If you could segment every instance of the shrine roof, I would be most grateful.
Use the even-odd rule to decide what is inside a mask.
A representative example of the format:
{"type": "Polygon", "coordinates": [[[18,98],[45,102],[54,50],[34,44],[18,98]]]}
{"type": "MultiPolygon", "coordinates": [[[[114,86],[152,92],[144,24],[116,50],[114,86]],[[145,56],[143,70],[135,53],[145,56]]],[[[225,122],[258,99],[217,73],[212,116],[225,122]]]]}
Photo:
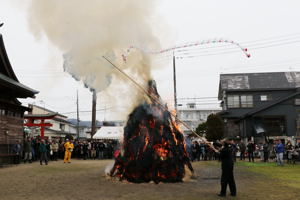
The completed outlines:
{"type": "Polygon", "coordinates": [[[26,119],[32,118],[37,119],[51,119],[55,117],[55,116],[59,114],[57,113],[48,113],[46,114],[25,114],[24,117],[26,119]]]}
{"type": "Polygon", "coordinates": [[[2,92],[6,92],[10,90],[14,90],[14,95],[18,98],[22,98],[33,97],[39,92],[28,87],[20,83],[15,74],[10,63],[5,47],[2,35],[0,33],[0,84],[3,90],[2,92]]]}
{"type": "Polygon", "coordinates": [[[22,93],[23,94],[18,95],[18,97],[34,97],[34,95],[39,93],[39,92],[24,85],[19,82],[15,81],[15,80],[8,77],[3,74],[0,73],[0,84],[6,87],[7,88],[11,89],[16,90],[22,93]]]}

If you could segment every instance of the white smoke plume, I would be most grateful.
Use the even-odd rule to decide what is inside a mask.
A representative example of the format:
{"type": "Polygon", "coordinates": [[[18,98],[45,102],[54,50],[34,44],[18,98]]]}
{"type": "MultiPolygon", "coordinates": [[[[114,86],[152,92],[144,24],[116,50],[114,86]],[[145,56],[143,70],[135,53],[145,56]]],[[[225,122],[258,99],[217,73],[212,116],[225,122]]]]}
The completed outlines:
{"type": "Polygon", "coordinates": [[[145,84],[151,77],[151,68],[149,59],[142,52],[136,51],[132,52],[128,58],[127,64],[123,62],[121,55],[130,45],[133,45],[150,49],[156,49],[160,47],[159,41],[153,32],[153,17],[155,17],[155,12],[156,0],[90,0],[86,1],[80,0],[31,0],[29,11],[29,19],[30,27],[35,36],[39,37],[44,34],[55,46],[61,50],[64,57],[64,69],[72,75],[76,79],[81,81],[87,86],[94,89],[98,92],[108,90],[112,97],[121,94],[125,94],[129,95],[121,100],[126,101],[136,102],[139,96],[137,92],[132,89],[132,84],[128,84],[130,81],[125,78],[101,57],[104,55],[109,58],[122,69],[128,73],[141,84],[145,84]]]}

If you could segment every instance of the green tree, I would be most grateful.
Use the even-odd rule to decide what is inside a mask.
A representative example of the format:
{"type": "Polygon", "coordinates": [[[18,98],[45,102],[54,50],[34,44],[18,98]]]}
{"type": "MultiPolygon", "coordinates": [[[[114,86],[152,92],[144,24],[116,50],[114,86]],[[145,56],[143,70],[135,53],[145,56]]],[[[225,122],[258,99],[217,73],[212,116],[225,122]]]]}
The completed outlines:
{"type": "Polygon", "coordinates": [[[214,114],[210,114],[207,119],[206,125],[207,123],[207,129],[206,136],[207,140],[211,141],[218,140],[222,139],[224,134],[224,126],[223,121],[219,115],[214,114]]]}
{"type": "Polygon", "coordinates": [[[200,123],[196,129],[195,131],[198,135],[203,136],[203,134],[206,134],[207,130],[207,123],[205,122],[201,123],[200,123]]]}

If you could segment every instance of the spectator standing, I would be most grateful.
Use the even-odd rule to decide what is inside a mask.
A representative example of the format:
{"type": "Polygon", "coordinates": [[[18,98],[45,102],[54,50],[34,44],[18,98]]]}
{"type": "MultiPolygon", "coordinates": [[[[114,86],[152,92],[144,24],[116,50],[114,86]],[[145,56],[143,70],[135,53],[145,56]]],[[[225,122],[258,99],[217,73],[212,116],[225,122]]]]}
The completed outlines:
{"type": "Polygon", "coordinates": [[[37,139],[33,138],[31,140],[31,145],[32,155],[32,159],[33,161],[37,160],[36,151],[36,147],[35,149],[36,145],[36,140],[37,139]]]}
{"type": "Polygon", "coordinates": [[[56,140],[53,140],[53,141],[50,147],[51,150],[53,155],[52,156],[52,160],[53,160],[57,161],[58,156],[58,152],[59,146],[56,140]]]}
{"type": "Polygon", "coordinates": [[[80,154],[80,158],[83,159],[84,157],[83,144],[83,142],[80,142],[79,145],[79,149],[80,153],[78,154],[80,154]]]}
{"type": "Polygon", "coordinates": [[[40,165],[44,164],[43,163],[44,160],[45,162],[45,164],[48,165],[47,149],[46,145],[44,140],[42,139],[39,146],[40,161],[40,165]]]}
{"type": "Polygon", "coordinates": [[[275,147],[274,141],[270,142],[269,143],[269,159],[275,159],[276,158],[275,147]]]}
{"type": "Polygon", "coordinates": [[[192,161],[196,160],[197,158],[197,142],[195,141],[194,140],[191,149],[192,147],[192,161]]]}
{"type": "Polygon", "coordinates": [[[293,164],[295,164],[299,157],[299,147],[296,145],[292,152],[292,158],[293,164]]]}
{"type": "Polygon", "coordinates": [[[205,154],[206,152],[206,147],[204,143],[202,142],[201,141],[200,148],[200,160],[202,157],[202,160],[205,160],[206,156],[205,154]]]}
{"type": "Polygon", "coordinates": [[[99,159],[103,159],[104,157],[104,144],[101,140],[98,145],[99,153],[99,159]]]}
{"type": "Polygon", "coordinates": [[[107,146],[108,155],[108,159],[111,159],[113,155],[113,146],[111,141],[108,141],[107,146]]]}
{"type": "Polygon", "coordinates": [[[236,162],[236,156],[237,150],[238,150],[236,145],[234,141],[235,140],[231,140],[230,148],[231,147],[233,161],[236,162]]]}
{"type": "Polygon", "coordinates": [[[46,140],[45,143],[46,143],[47,155],[48,161],[52,155],[53,152],[51,152],[51,146],[49,145],[51,145],[49,140],[46,140]]]}
{"type": "Polygon", "coordinates": [[[264,141],[263,148],[263,150],[264,160],[262,161],[267,162],[268,162],[269,156],[269,146],[268,142],[264,141]]]}
{"type": "Polygon", "coordinates": [[[13,145],[12,150],[13,154],[15,154],[14,157],[14,164],[20,164],[20,162],[22,154],[22,147],[20,141],[21,140],[17,140],[15,144],[13,145]]]}
{"type": "Polygon", "coordinates": [[[258,146],[259,154],[261,162],[262,161],[264,161],[264,155],[263,144],[261,141],[258,146]]]}
{"type": "Polygon", "coordinates": [[[25,164],[28,160],[30,164],[32,161],[32,148],[31,139],[28,137],[24,143],[24,162],[25,164]]]}
{"type": "Polygon", "coordinates": [[[294,148],[290,141],[288,141],[286,145],[286,149],[285,147],[286,153],[287,163],[290,164],[292,163],[292,152],[294,148]]]}
{"type": "Polygon", "coordinates": [[[277,144],[276,144],[275,148],[277,163],[278,166],[282,166],[284,165],[283,160],[284,149],[284,145],[282,144],[281,140],[277,140],[277,144]]]}
{"type": "Polygon", "coordinates": [[[41,141],[41,139],[39,138],[36,139],[35,151],[36,155],[36,159],[39,159],[40,157],[40,153],[39,148],[41,141]]]}
{"type": "Polygon", "coordinates": [[[240,154],[240,160],[245,160],[246,145],[245,144],[242,140],[239,146],[240,154]]]}
{"type": "Polygon", "coordinates": [[[96,144],[97,143],[93,142],[91,144],[91,159],[95,159],[94,160],[96,159],[96,154],[97,156],[96,151],[96,144]]]}
{"type": "Polygon", "coordinates": [[[247,152],[248,154],[249,162],[252,162],[250,161],[254,162],[254,157],[255,145],[253,141],[250,141],[247,146],[247,152]]]}
{"type": "Polygon", "coordinates": [[[108,155],[108,144],[106,140],[104,142],[104,158],[108,159],[109,158],[108,155]]]}
{"type": "Polygon", "coordinates": [[[85,161],[88,157],[88,145],[86,141],[84,141],[83,146],[83,158],[85,161]]]}
{"type": "Polygon", "coordinates": [[[64,159],[64,143],[61,139],[59,142],[59,151],[58,155],[59,153],[59,158],[62,159],[64,159]]]}
{"type": "Polygon", "coordinates": [[[90,141],[88,143],[88,158],[91,158],[91,155],[92,145],[90,141]]]}

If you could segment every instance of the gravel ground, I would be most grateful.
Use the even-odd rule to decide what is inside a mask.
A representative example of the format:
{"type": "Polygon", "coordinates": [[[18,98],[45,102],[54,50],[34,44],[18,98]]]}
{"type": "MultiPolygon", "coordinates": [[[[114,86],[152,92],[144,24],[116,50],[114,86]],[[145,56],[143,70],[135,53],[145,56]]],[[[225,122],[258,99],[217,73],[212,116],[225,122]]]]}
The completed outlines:
{"type": "MultiPolygon", "coordinates": [[[[47,165],[40,166],[37,162],[30,164],[24,164],[0,169],[0,200],[22,200],[26,199],[37,200],[100,200],[121,200],[125,199],[136,200],[156,200],[160,199],[169,200],[180,199],[184,200],[203,199],[224,199],[216,196],[220,189],[220,164],[213,161],[192,163],[197,175],[195,179],[188,179],[184,182],[174,184],[168,183],[153,184],[155,183],[143,184],[135,184],[113,180],[105,176],[105,168],[113,162],[109,160],[100,161],[96,160],[73,160],[71,164],[65,164],[61,161],[51,162],[47,165]]],[[[283,185],[280,181],[254,173],[242,166],[237,166],[235,170],[235,174],[237,186],[238,196],[234,198],[229,196],[225,199],[277,199],[283,200],[288,199],[299,199],[300,192],[299,189],[283,185]]]]}

